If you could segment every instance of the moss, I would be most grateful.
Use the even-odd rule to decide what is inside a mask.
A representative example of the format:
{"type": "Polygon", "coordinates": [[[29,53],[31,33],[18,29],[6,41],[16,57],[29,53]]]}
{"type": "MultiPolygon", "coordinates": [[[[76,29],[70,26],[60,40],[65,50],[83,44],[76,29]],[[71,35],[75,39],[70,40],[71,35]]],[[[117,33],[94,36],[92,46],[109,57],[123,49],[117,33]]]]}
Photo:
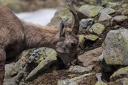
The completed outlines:
{"type": "Polygon", "coordinates": [[[104,25],[103,25],[99,23],[95,23],[89,30],[91,32],[93,32],[99,35],[103,32],[105,28],[104,25]]]}
{"type": "Polygon", "coordinates": [[[110,78],[111,80],[115,80],[117,78],[122,77],[124,77],[120,75],[124,75],[127,76],[128,74],[128,67],[123,67],[125,68],[122,68],[113,73],[110,78]]]}
{"type": "Polygon", "coordinates": [[[79,45],[84,43],[84,35],[79,35],[79,45]]]}
{"type": "Polygon", "coordinates": [[[94,41],[98,39],[98,36],[91,34],[90,35],[86,35],[85,38],[89,40],[94,41]]]}
{"type": "Polygon", "coordinates": [[[13,70],[10,72],[11,77],[12,76],[18,73],[17,71],[13,70]]]}
{"type": "Polygon", "coordinates": [[[85,16],[89,17],[93,17],[97,15],[98,15],[102,8],[101,6],[97,6],[89,5],[84,5],[79,8],[79,12],[83,13],[85,16]]]}
{"type": "Polygon", "coordinates": [[[106,83],[102,81],[98,81],[98,83],[97,81],[95,85],[108,85],[106,83]]]}

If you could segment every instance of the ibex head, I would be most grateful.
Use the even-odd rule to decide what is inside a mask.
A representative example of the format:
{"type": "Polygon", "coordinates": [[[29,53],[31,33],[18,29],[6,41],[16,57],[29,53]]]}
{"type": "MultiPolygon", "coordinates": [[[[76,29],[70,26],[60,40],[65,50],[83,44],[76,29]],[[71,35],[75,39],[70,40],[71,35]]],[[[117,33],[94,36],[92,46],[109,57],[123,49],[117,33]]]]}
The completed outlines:
{"type": "Polygon", "coordinates": [[[61,22],[60,29],[60,38],[56,45],[56,50],[59,56],[63,62],[66,66],[70,66],[74,59],[75,61],[76,57],[76,53],[79,40],[77,35],[79,30],[79,22],[78,17],[76,13],[70,5],[69,4],[70,11],[73,15],[73,23],[71,27],[72,32],[71,30],[71,32],[67,32],[65,26],[64,28],[64,24],[65,23],[61,22]]]}

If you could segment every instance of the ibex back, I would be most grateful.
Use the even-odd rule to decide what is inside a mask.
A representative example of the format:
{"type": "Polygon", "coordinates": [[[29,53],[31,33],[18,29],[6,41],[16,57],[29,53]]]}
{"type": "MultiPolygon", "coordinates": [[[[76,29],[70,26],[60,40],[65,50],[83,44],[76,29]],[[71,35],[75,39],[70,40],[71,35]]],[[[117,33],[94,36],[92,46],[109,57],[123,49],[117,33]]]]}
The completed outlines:
{"type": "MultiPolygon", "coordinates": [[[[17,56],[18,55],[24,50],[32,48],[45,47],[47,47],[55,49],[58,54],[65,65],[67,65],[73,61],[75,59],[76,51],[78,43],[78,37],[77,35],[79,26],[78,28],[78,24],[79,25],[77,18],[74,18],[72,27],[71,28],[73,29],[65,29],[63,22],[61,23],[60,28],[60,29],[55,28],[55,29],[49,27],[36,25],[31,23],[26,22],[19,19],[15,16],[11,10],[6,7],[4,7],[0,6],[0,85],[4,84],[3,83],[5,68],[4,70],[5,64],[6,62],[14,60],[12,61],[14,61],[17,56]]],[[[73,11],[72,7],[70,7],[70,11],[71,11],[74,17],[77,17],[75,12],[73,11]]]]}

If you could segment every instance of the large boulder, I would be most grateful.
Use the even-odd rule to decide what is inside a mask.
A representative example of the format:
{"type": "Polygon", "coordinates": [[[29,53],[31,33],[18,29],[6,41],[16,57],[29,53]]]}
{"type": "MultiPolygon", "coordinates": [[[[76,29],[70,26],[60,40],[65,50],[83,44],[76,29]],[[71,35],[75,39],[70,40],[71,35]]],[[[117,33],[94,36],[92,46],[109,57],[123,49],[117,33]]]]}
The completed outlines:
{"type": "Polygon", "coordinates": [[[108,33],[103,45],[103,55],[104,59],[107,64],[116,65],[128,65],[128,30],[123,28],[121,28],[117,30],[112,30],[108,33]]]}

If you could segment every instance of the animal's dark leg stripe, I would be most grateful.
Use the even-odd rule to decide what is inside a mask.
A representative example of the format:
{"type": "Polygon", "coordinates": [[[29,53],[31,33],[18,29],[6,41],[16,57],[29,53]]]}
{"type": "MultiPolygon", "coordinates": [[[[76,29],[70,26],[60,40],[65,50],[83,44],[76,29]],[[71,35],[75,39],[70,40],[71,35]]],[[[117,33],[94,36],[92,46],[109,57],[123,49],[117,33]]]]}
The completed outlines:
{"type": "Polygon", "coordinates": [[[5,70],[4,65],[5,65],[5,61],[0,61],[0,85],[4,84],[3,83],[5,70]]]}
{"type": "Polygon", "coordinates": [[[4,75],[5,71],[5,67],[6,55],[3,49],[0,49],[0,85],[3,85],[4,75]]]}

